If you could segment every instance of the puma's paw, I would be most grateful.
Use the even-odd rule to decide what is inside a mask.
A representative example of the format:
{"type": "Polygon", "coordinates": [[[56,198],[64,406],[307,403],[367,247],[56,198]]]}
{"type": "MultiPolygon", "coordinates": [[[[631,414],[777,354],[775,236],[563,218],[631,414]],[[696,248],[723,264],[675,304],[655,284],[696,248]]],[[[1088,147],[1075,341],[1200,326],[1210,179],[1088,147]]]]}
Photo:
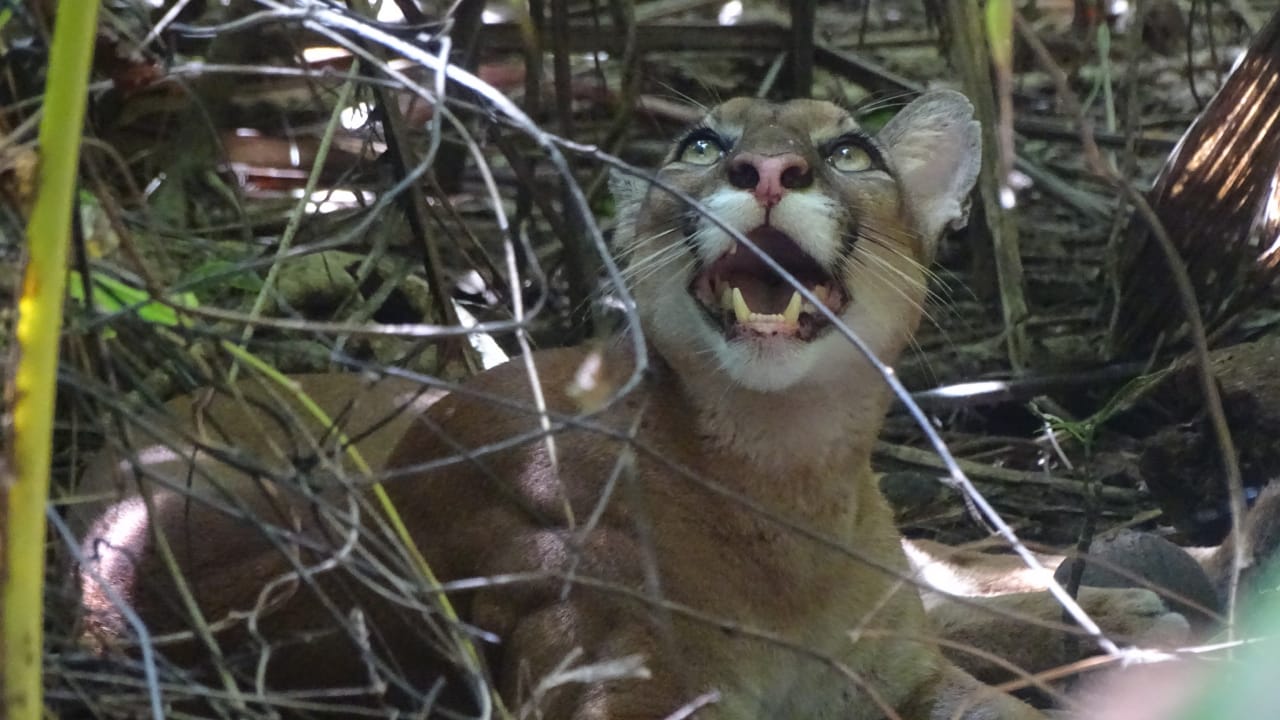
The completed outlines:
{"type": "Polygon", "coordinates": [[[1081,588],[1078,600],[1087,613],[1092,617],[1106,635],[1116,640],[1141,646],[1172,647],[1185,643],[1190,636],[1191,630],[1187,619],[1181,614],[1170,609],[1163,599],[1151,590],[1136,588],[1081,588]]]}

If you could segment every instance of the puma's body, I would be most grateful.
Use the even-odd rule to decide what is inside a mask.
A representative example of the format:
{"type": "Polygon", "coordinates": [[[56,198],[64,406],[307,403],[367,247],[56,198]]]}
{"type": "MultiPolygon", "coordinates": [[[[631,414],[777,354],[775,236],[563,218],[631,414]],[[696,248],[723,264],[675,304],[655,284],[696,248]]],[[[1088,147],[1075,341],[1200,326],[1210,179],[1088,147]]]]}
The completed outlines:
{"type": "MultiPolygon", "coordinates": [[[[498,670],[512,698],[517,678],[547,674],[579,647],[594,661],[640,654],[654,678],[565,688],[548,699],[545,709],[553,718],[662,718],[704,693],[719,693],[702,718],[872,718],[893,710],[907,717],[930,718],[952,680],[937,650],[921,642],[923,611],[917,594],[901,582],[908,569],[890,513],[870,473],[869,454],[887,403],[887,391],[867,360],[789,285],[721,227],[656,186],[619,180],[614,187],[620,210],[618,243],[631,258],[631,289],[655,357],[644,385],[599,417],[615,434],[635,433],[634,466],[626,467],[623,445],[586,428],[555,435],[558,473],[545,445],[535,442],[485,460],[483,473],[467,463],[398,484],[397,500],[422,520],[419,538],[448,578],[547,570],[554,578],[529,588],[482,593],[473,603],[473,621],[507,639],[498,670]],[[578,584],[560,594],[570,574],[623,591],[578,584]]],[[[959,95],[939,92],[909,106],[875,142],[841,109],[823,102],[732,100],[716,108],[675,146],[657,177],[686,192],[770,255],[889,362],[913,332],[925,293],[924,265],[941,229],[958,220],[977,169],[977,131],[968,103],[959,95]]],[[[390,462],[398,468],[448,455],[454,442],[472,449],[535,430],[538,419],[455,394],[431,412],[451,441],[437,440],[429,427],[411,429],[390,462]]],[[[564,394],[585,358],[573,349],[535,358],[551,409],[567,416],[580,411],[564,394]]],[[[513,366],[478,378],[471,388],[494,397],[530,396],[523,371],[513,366]]],[[[627,360],[610,353],[603,360],[609,377],[626,377],[627,360]]],[[[992,696],[1013,715],[1022,710],[1004,696],[992,696]]]]}
{"type": "MultiPolygon", "coordinates": [[[[895,360],[918,323],[932,247],[945,228],[964,221],[964,202],[978,168],[978,134],[968,103],[956,93],[935,92],[915,101],[873,140],[843,111],[827,102],[731,100],[675,145],[657,177],[707,206],[800,281],[804,298],[720,226],[659,188],[639,181],[617,181],[620,247],[631,259],[631,285],[648,342],[647,369],[632,392],[596,406],[638,366],[623,340],[597,353],[584,349],[549,350],[533,355],[552,433],[548,442],[524,365],[516,362],[479,375],[412,423],[390,458],[387,490],[417,547],[441,583],[471,583],[449,594],[463,621],[497,639],[479,644],[507,704],[553,720],[658,720],[701,702],[695,718],[808,720],[862,718],[1009,720],[1039,717],[1031,708],[980,684],[945,660],[936,647],[897,532],[868,463],[889,397],[877,370],[813,305],[822,303],[888,364],[895,360]],[[580,681],[540,690],[539,681],[578,665],[637,658],[650,677],[580,681]]],[[[268,657],[242,635],[238,640],[274,687],[368,686],[395,672],[413,687],[391,685],[400,696],[426,702],[435,679],[450,666],[436,650],[450,642],[427,592],[412,591],[418,605],[389,599],[378,588],[417,571],[392,544],[380,507],[338,487],[315,496],[289,490],[268,493],[241,478],[237,512],[272,518],[295,534],[267,537],[223,512],[160,490],[149,524],[168,538],[188,576],[213,576],[231,584],[196,594],[209,621],[256,609],[254,629],[267,643],[308,633],[308,642],[276,645],[268,657]],[[335,628],[358,606],[367,641],[335,628]],[[285,575],[267,594],[264,582],[285,575]]],[[[127,624],[97,582],[102,578],[162,631],[183,625],[151,536],[143,532],[104,550],[98,541],[119,524],[107,513],[85,542],[94,559],[82,573],[89,627],[106,642],[128,635],[127,624]]],[[[1142,601],[1136,631],[1168,614],[1153,594],[1118,590],[1105,596],[1124,618],[1142,601]]],[[[1034,614],[1047,615],[1057,607],[1041,599],[1034,614]]]]}
{"type": "MultiPolygon", "coordinates": [[[[557,434],[558,478],[543,444],[537,441],[481,459],[488,471],[479,474],[466,462],[389,487],[402,513],[417,520],[417,538],[437,572],[451,580],[541,569],[549,576],[515,591],[508,588],[479,593],[470,603],[473,621],[509,641],[498,651],[497,675],[513,683],[524,672],[535,679],[582,647],[589,663],[638,654],[646,658],[654,680],[617,682],[605,690],[570,687],[545,706],[550,718],[663,718],[704,692],[719,691],[721,701],[698,716],[734,718],[871,718],[884,714],[856,685],[863,680],[894,708],[938,678],[943,664],[936,655],[899,634],[905,628],[923,628],[922,609],[914,588],[899,581],[909,574],[889,512],[854,449],[810,460],[778,451],[748,454],[715,440],[714,430],[688,427],[699,412],[676,376],[655,357],[655,367],[641,387],[587,424],[557,434]],[[849,634],[861,629],[892,631],[854,643],[849,634]],[[634,456],[626,457],[622,440],[635,427],[634,456]],[[561,591],[572,578],[583,582],[562,599],[561,591]],[[567,497],[574,523],[563,508],[567,497]]],[[[435,406],[429,417],[472,448],[538,432],[537,416],[527,411],[497,411],[491,401],[456,392],[435,406]]],[[[571,349],[538,354],[538,369],[552,414],[570,418],[580,410],[564,392],[588,353],[571,349]]],[[[523,368],[511,364],[477,378],[467,390],[532,405],[523,368]]],[[[398,451],[397,461],[419,462],[452,453],[428,428],[420,428],[398,451]]],[[[814,398],[794,397],[756,415],[799,424],[811,422],[814,398]]],[[[624,372],[630,361],[624,351],[605,353],[604,365],[624,372]]]]}

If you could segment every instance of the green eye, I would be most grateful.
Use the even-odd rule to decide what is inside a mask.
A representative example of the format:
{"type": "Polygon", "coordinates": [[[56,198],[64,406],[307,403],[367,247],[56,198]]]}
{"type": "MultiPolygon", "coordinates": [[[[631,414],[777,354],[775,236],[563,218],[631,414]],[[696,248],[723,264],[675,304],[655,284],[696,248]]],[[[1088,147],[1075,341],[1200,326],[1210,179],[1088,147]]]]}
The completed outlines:
{"type": "Polygon", "coordinates": [[[695,138],[685,144],[677,159],[682,162],[698,165],[710,165],[718,161],[724,155],[723,151],[717,143],[709,139],[703,138],[695,138]]]}
{"type": "Polygon", "coordinates": [[[841,172],[851,173],[864,171],[873,168],[873,162],[869,153],[857,145],[847,142],[834,147],[827,158],[832,167],[841,172]]]}

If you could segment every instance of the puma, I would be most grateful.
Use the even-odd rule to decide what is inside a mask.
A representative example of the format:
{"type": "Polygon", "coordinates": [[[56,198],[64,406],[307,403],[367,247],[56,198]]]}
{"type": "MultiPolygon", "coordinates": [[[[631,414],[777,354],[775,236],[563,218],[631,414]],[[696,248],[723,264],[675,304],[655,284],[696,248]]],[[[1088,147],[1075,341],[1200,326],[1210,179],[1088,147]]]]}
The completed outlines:
{"type": "MultiPolygon", "coordinates": [[[[419,413],[416,382],[305,379],[348,438],[339,438],[266,383],[236,392],[277,409],[246,421],[244,401],[218,395],[201,417],[198,402],[179,401],[202,431],[164,456],[129,460],[123,451],[103,453],[84,480],[89,489],[124,483],[127,498],[85,515],[80,576],[85,637],[102,649],[126,645],[137,636],[123,601],[159,636],[185,631],[199,612],[204,630],[160,646],[171,661],[195,669],[215,658],[242,671],[217,681],[250,704],[285,689],[281,710],[336,711],[344,699],[449,717],[503,704],[514,716],[571,720],[694,718],[867,718],[1016,720],[1042,717],[1037,710],[978,681],[942,654],[914,579],[948,566],[978,598],[963,606],[926,592],[943,633],[976,645],[998,645],[1035,671],[1062,660],[1059,629],[1033,630],[1024,643],[973,604],[1056,622],[1061,611],[1029,573],[1000,593],[962,564],[947,566],[922,544],[908,558],[870,467],[869,456],[889,400],[885,382],[831,319],[835,316],[887,364],[896,360],[920,320],[928,266],[940,234],[961,224],[980,161],[978,127],[963,95],[935,90],[910,103],[873,138],[838,106],[818,101],[729,100],[676,141],[652,182],[620,176],[613,183],[619,210],[617,241],[647,341],[643,358],[626,344],[541,351],[531,357],[546,411],[540,414],[527,365],[517,360],[479,375],[419,413]],[[348,439],[367,454],[427,569],[405,547],[357,471],[334,450],[348,439]],[[327,466],[325,486],[296,482],[289,462],[308,452],[327,466]],[[237,436],[254,439],[257,458],[217,451],[237,436]],[[674,187],[707,207],[714,220],[663,188],[674,187]],[[170,566],[179,568],[189,600],[181,600],[170,566]]],[[[1110,632],[1179,641],[1187,624],[1148,590],[1086,588],[1080,601],[1110,632]]]]}

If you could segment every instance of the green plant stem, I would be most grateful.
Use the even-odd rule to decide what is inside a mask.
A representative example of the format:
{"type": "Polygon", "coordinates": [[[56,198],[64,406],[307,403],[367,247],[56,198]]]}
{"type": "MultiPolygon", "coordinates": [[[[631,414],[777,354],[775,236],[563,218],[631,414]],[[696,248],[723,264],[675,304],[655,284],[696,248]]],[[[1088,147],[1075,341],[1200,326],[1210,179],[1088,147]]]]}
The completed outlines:
{"type": "Polygon", "coordinates": [[[16,476],[11,485],[3,488],[3,559],[0,563],[0,679],[0,716],[15,720],[36,720],[43,715],[42,674],[43,641],[42,632],[46,522],[59,334],[61,330],[68,245],[90,65],[96,30],[97,2],[61,2],[57,14],[39,135],[40,166],[36,194],[27,230],[28,260],[21,292],[16,336],[19,355],[14,378],[12,434],[8,461],[16,476]]]}

